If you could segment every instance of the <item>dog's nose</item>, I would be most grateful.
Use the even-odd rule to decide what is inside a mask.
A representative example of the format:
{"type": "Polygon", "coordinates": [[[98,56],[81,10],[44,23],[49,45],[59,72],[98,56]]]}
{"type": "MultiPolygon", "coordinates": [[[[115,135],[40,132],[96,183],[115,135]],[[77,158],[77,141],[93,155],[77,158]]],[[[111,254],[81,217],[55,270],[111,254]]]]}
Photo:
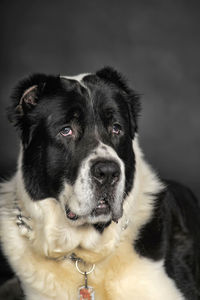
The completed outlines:
{"type": "Polygon", "coordinates": [[[109,161],[104,160],[106,161],[99,161],[95,162],[91,168],[91,174],[95,181],[101,185],[106,184],[104,183],[113,185],[118,182],[120,175],[120,168],[118,164],[114,161],[109,161]]]}

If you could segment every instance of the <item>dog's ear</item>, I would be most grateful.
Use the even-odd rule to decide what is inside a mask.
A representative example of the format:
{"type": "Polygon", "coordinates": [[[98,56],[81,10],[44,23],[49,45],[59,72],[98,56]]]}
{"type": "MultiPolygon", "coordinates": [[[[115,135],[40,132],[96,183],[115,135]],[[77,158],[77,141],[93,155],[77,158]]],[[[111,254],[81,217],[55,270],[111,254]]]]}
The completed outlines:
{"type": "Polygon", "coordinates": [[[28,146],[32,138],[34,129],[34,124],[37,119],[35,115],[34,117],[32,114],[40,101],[44,97],[56,92],[54,91],[59,88],[60,81],[60,77],[56,76],[41,74],[34,74],[27,78],[20,81],[16,87],[15,87],[11,96],[12,102],[11,106],[7,110],[8,118],[11,123],[18,129],[24,147],[28,146]]]}
{"type": "Polygon", "coordinates": [[[106,81],[114,84],[120,88],[124,91],[128,93],[129,91],[129,89],[126,83],[126,81],[122,75],[117,71],[113,68],[108,66],[106,67],[105,67],[96,72],[96,75],[102,79],[106,81]]]}
{"type": "Polygon", "coordinates": [[[35,74],[23,80],[21,80],[15,88],[13,94],[11,95],[12,101],[12,105],[8,109],[8,117],[11,122],[12,123],[16,126],[17,126],[24,120],[26,116],[37,104],[40,96],[45,86],[47,78],[47,76],[43,74],[35,74]]]}
{"type": "Polygon", "coordinates": [[[126,101],[128,106],[129,117],[130,121],[130,133],[132,140],[134,137],[136,131],[137,133],[138,127],[138,116],[141,109],[140,98],[138,93],[134,90],[128,87],[128,86],[125,79],[124,78],[119,72],[114,69],[110,67],[106,67],[96,72],[97,76],[102,79],[109,84],[110,83],[114,84],[115,85],[124,92],[126,101]]]}
{"type": "Polygon", "coordinates": [[[36,85],[34,85],[25,90],[21,98],[20,99],[19,103],[16,108],[16,109],[20,114],[24,114],[26,110],[28,110],[30,109],[37,104],[38,97],[37,94],[38,90],[38,86],[36,85]]]}

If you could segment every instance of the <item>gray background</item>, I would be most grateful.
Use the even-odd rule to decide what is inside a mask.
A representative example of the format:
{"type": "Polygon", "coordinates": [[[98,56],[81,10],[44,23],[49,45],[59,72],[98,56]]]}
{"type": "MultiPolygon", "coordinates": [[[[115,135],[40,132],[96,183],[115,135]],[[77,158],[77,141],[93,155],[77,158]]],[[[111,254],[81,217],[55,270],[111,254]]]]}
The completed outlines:
{"type": "Polygon", "coordinates": [[[140,120],[140,140],[144,151],[148,160],[163,177],[175,179],[191,187],[198,196],[200,192],[200,162],[199,157],[200,147],[199,88],[200,70],[199,60],[200,50],[200,1],[177,1],[167,0],[149,1],[86,0],[74,1],[20,0],[16,1],[6,0],[1,0],[0,4],[1,38],[0,50],[1,54],[0,81],[0,141],[0,175],[5,178],[15,164],[18,152],[18,142],[16,133],[6,119],[5,114],[5,108],[9,102],[9,96],[12,88],[19,79],[33,72],[41,72],[72,75],[83,72],[92,72],[106,65],[113,66],[123,73],[129,80],[130,85],[143,95],[142,100],[143,111],[140,120]]]}

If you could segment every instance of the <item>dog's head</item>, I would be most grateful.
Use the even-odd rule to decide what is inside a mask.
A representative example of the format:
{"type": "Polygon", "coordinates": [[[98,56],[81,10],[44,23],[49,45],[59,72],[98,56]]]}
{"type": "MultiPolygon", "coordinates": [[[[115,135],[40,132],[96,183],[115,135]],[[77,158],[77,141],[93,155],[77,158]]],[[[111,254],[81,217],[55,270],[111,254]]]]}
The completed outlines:
{"type": "Polygon", "coordinates": [[[135,159],[132,147],[132,141],[137,130],[137,117],[139,109],[139,102],[138,97],[134,91],[128,88],[124,80],[119,73],[110,68],[104,68],[96,73],[81,75],[74,77],[34,75],[18,84],[13,96],[13,105],[9,112],[10,119],[19,130],[22,142],[22,162],[21,162],[24,186],[32,201],[41,201],[46,198],[53,197],[59,202],[66,216],[66,220],[76,227],[85,224],[109,224],[112,220],[116,221],[123,215],[123,203],[126,196],[132,188],[134,176],[135,159]]]}

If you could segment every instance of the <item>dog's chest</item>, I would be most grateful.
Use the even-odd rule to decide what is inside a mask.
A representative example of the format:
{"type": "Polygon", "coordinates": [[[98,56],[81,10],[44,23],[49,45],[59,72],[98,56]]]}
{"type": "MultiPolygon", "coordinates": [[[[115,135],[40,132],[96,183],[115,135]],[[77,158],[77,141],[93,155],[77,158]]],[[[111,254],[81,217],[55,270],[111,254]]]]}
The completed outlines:
{"type": "Polygon", "coordinates": [[[96,274],[96,281],[100,280],[96,287],[96,300],[106,300],[117,299],[128,300],[126,299],[135,300],[142,299],[143,300],[179,300],[184,299],[172,280],[167,275],[164,269],[162,261],[156,262],[140,257],[134,252],[131,245],[126,244],[122,246],[112,258],[107,265],[101,267],[98,275],[98,268],[96,274]]]}
{"type": "Polygon", "coordinates": [[[108,261],[96,265],[95,271],[88,275],[88,286],[90,286],[92,290],[91,292],[84,290],[85,280],[84,275],[80,275],[72,264],[70,264],[71,270],[62,271],[56,270],[55,275],[50,279],[44,281],[44,290],[46,291],[46,295],[43,299],[41,294],[32,293],[27,286],[26,292],[29,295],[28,300],[44,299],[72,300],[76,299],[103,300],[111,300],[115,299],[128,300],[161,300],[179,300],[184,299],[172,280],[167,276],[162,265],[162,262],[154,262],[140,257],[132,251],[132,253],[129,248],[127,252],[120,251],[108,261]]]}

